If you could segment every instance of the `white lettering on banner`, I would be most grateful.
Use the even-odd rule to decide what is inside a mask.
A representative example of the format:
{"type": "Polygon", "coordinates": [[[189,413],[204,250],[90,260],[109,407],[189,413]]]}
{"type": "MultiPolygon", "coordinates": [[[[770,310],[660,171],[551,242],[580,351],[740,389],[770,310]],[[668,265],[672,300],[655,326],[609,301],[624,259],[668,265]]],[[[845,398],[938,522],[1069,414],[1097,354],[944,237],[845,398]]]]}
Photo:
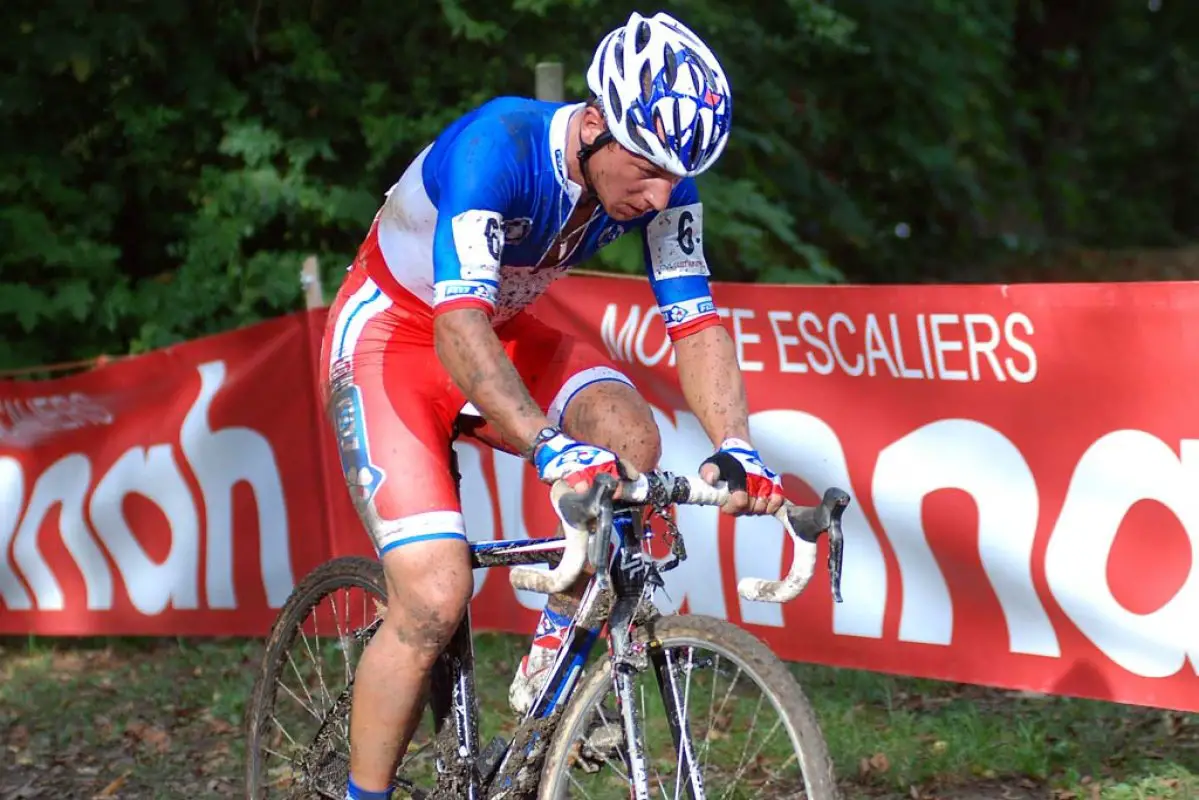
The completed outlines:
{"type": "MultiPolygon", "coordinates": [[[[1012,312],[1000,321],[990,314],[925,313],[915,315],[917,347],[901,336],[900,315],[867,313],[859,320],[842,311],[832,312],[826,321],[813,312],[770,309],[765,315],[778,357],[777,368],[781,373],[814,373],[827,376],[838,370],[851,377],[888,375],[893,378],[955,381],[1012,380],[1026,384],[1037,376],[1036,352],[1025,338],[1033,333],[1032,323],[1024,313],[1012,312]],[[1001,354],[1006,349],[1017,356],[1001,354]]],[[[619,325],[622,311],[617,303],[608,303],[601,322],[601,336],[612,358],[653,367],[669,354],[669,366],[675,363],[674,349],[664,331],[657,349],[647,348],[646,335],[658,312],[653,306],[642,315],[640,305],[630,305],[623,325],[619,325]]],[[[719,316],[731,320],[731,332],[741,370],[748,372],[765,371],[768,366],[746,347],[763,345],[762,334],[754,326],[757,315],[754,309],[719,307],[719,316]]]]}
{"type": "Polygon", "coordinates": [[[233,522],[232,492],[238,483],[245,482],[253,489],[257,513],[262,578],[269,605],[274,608],[281,607],[294,585],[288,537],[287,509],[277,465],[269,441],[257,431],[242,427],[213,431],[208,424],[208,411],[213,398],[224,380],[225,368],[223,361],[213,361],[198,366],[202,384],[199,395],[183,421],[180,440],[185,455],[200,485],[207,520],[206,597],[209,608],[236,608],[232,562],[233,522]]]}
{"type": "MultiPolygon", "coordinates": [[[[759,334],[746,332],[743,328],[742,319],[754,319],[755,311],[748,309],[733,308],[731,312],[733,327],[733,336],[736,349],[736,354],[741,370],[747,372],[759,372],[764,370],[764,362],[747,359],[743,345],[760,343],[761,339],[759,334]]],[[[726,313],[718,314],[723,317],[731,313],[726,311],[726,313]]]]}
{"type": "Polygon", "coordinates": [[[617,333],[618,307],[617,303],[609,303],[601,321],[601,337],[611,357],[627,363],[640,363],[649,367],[655,366],[669,354],[668,366],[675,366],[675,353],[671,342],[663,327],[662,342],[652,354],[646,351],[646,337],[649,328],[658,316],[658,308],[654,306],[649,307],[642,318],[640,306],[636,303],[630,306],[629,315],[624,324],[617,333]]]}
{"type": "MultiPolygon", "coordinates": [[[[159,444],[146,449],[135,447],[125,452],[100,480],[92,494],[89,509],[93,526],[113,559],[124,582],[132,605],[145,615],[159,614],[169,606],[178,609],[194,609],[198,607],[199,523],[192,495],[176,463],[171,445],[159,444]],[[130,494],[138,494],[148,499],[164,512],[171,534],[169,553],[163,563],[156,563],[143,549],[125,518],[122,508],[123,499],[130,494]]],[[[89,600],[89,608],[95,607],[89,600]]]]}
{"type": "MultiPolygon", "coordinates": [[[[833,606],[833,631],[838,634],[881,639],[887,598],[887,572],[880,532],[895,552],[902,587],[899,640],[946,646],[952,645],[954,600],[923,526],[922,507],[927,495],[949,487],[968,493],[978,508],[977,544],[981,565],[1000,606],[1008,633],[1008,652],[1060,658],[1061,643],[1033,581],[1032,562],[1041,504],[1036,481],[1021,451],[998,430],[977,421],[954,419],[936,421],[898,439],[880,452],[869,491],[883,528],[876,533],[857,501],[845,515],[844,602],[833,606]]],[[[1082,634],[1121,668],[1149,678],[1175,674],[1189,656],[1199,675],[1199,630],[1190,619],[1199,603],[1199,497],[1192,489],[1199,481],[1199,441],[1183,440],[1181,460],[1157,438],[1139,431],[1120,431],[1101,438],[1082,456],[1049,541],[1044,565],[1050,592],[1082,634]],[[1155,499],[1176,513],[1192,543],[1192,565],[1185,584],[1167,604],[1150,615],[1133,614],[1117,603],[1107,579],[1107,564],[1118,528],[1130,508],[1141,499],[1155,499]]],[[[836,484],[858,498],[837,433],[818,417],[796,410],[771,410],[750,414],[750,432],[768,464],[818,490],[836,484]]],[[[669,614],[686,603],[693,612],[728,618],[717,536],[719,511],[711,507],[680,507],[677,519],[687,538],[689,559],[669,574],[659,607],[669,614]]],[[[782,575],[782,529],[770,518],[739,518],[734,522],[734,579],[782,575]]],[[[663,439],[662,469],[692,475],[712,448],[696,417],[686,412],[676,412],[674,424],[660,409],[652,408],[663,439]]],[[[527,538],[521,502],[525,464],[511,455],[496,454],[497,489],[505,539],[527,538]]],[[[781,627],[784,619],[779,606],[740,600],[740,618],[748,623],[781,627]]],[[[520,605],[538,611],[544,604],[544,595],[518,592],[520,605]]],[[[481,481],[474,491],[487,494],[481,481]]]]}
{"type": "Polygon", "coordinates": [[[88,604],[110,609],[112,601],[112,578],[102,553],[83,520],[83,505],[91,475],[91,464],[85,456],[74,454],[61,458],[45,471],[35,483],[13,545],[14,559],[34,595],[38,608],[46,610],[63,610],[65,606],[64,596],[57,579],[41,553],[37,540],[38,530],[55,505],[60,505],[59,522],[60,537],[77,564],[84,578],[88,604]]]}
{"type": "MultiPolygon", "coordinates": [[[[811,351],[805,354],[808,362],[817,374],[828,375],[832,373],[835,367],[833,355],[829,345],[817,335],[823,330],[821,321],[817,315],[806,310],[797,316],[797,328],[802,339],[812,348],[819,351],[824,356],[820,363],[813,359],[811,351]],[[814,327],[815,331],[810,330],[814,327]]],[[[790,317],[790,312],[785,311],[780,313],[790,317]]]]}
{"type": "MultiPolygon", "coordinates": [[[[1140,430],[1120,430],[1100,438],[1080,457],[1045,555],[1046,579],[1059,605],[1076,626],[1112,660],[1130,672],[1147,677],[1163,677],[1175,674],[1190,656],[1192,669],[1199,675],[1199,626],[1195,618],[1199,605],[1199,455],[1199,440],[1183,440],[1180,459],[1164,442],[1140,430]],[[1113,595],[1107,579],[1107,567],[1120,522],[1136,502],[1153,499],[1169,508],[1180,520],[1191,542],[1191,568],[1183,585],[1169,601],[1151,614],[1129,612],[1113,595]]],[[[1153,572],[1146,570],[1144,580],[1154,581],[1153,572]]]]}
{"type": "Polygon", "coordinates": [[[31,608],[31,600],[8,559],[7,554],[21,516],[21,502],[24,497],[24,476],[19,463],[14,457],[0,457],[0,520],[0,597],[6,607],[16,610],[26,610],[31,608]]]}
{"type": "Polygon", "coordinates": [[[95,399],[78,392],[67,395],[60,394],[22,399],[0,399],[0,444],[13,447],[26,445],[37,437],[65,430],[71,430],[87,426],[110,424],[113,418],[110,412],[95,399]]]}
{"type": "Polygon", "coordinates": [[[779,326],[779,322],[784,320],[790,322],[792,312],[772,310],[767,313],[776,342],[779,364],[779,371],[785,373],[807,373],[808,365],[799,361],[789,361],[787,354],[787,347],[796,345],[800,342],[798,337],[783,332],[779,326]]]}
{"type": "MultiPolygon", "coordinates": [[[[0,507],[0,599],[11,610],[65,610],[65,599],[59,582],[41,552],[37,537],[53,507],[60,506],[58,533],[82,575],[86,590],[86,607],[92,612],[112,609],[114,593],[111,571],[96,537],[103,542],[118,569],[134,606],[144,614],[158,614],[168,606],[185,609],[198,608],[199,528],[195,497],[181,474],[171,444],[129,448],[98,480],[87,507],[95,533],[84,520],[84,503],[92,477],[91,461],[83,454],[68,454],[47,468],[34,483],[22,514],[25,478],[17,459],[0,457],[0,497],[17,499],[0,507]],[[136,492],[160,508],[169,523],[172,544],[164,562],[158,564],[147,554],[127,522],[122,506],[125,497],[136,492]],[[8,544],[11,539],[15,571],[8,561],[8,544]],[[18,571],[33,594],[32,602],[21,583],[18,571]]],[[[236,608],[232,576],[232,490],[242,480],[253,488],[257,511],[263,583],[269,605],[279,609],[292,589],[290,545],[281,480],[270,444],[260,433],[244,428],[211,429],[206,413],[224,380],[224,363],[216,361],[200,365],[201,391],[181,426],[182,451],[198,481],[207,521],[207,605],[211,608],[236,608]]]]}
{"type": "Polygon", "coordinates": [[[845,373],[852,376],[860,376],[864,370],[864,360],[862,355],[858,354],[852,367],[846,362],[839,345],[836,332],[838,323],[846,327],[851,334],[855,332],[855,327],[851,319],[845,314],[841,312],[836,312],[830,317],[829,326],[829,341],[838,364],[845,373]]]}
{"type": "Polygon", "coordinates": [[[978,544],[981,560],[1005,617],[1011,652],[1048,656],[1061,655],[1056,635],[1032,582],[1031,557],[1039,514],[1037,484],[1022,454],[1005,436],[983,423],[970,420],[941,420],[917,429],[880,451],[874,474],[872,496],[880,520],[895,553],[900,570],[903,596],[899,633],[900,640],[945,645],[951,644],[954,611],[948,588],[929,543],[922,520],[922,502],[928,494],[946,488],[960,489],[971,496],[978,508],[978,544]]]}

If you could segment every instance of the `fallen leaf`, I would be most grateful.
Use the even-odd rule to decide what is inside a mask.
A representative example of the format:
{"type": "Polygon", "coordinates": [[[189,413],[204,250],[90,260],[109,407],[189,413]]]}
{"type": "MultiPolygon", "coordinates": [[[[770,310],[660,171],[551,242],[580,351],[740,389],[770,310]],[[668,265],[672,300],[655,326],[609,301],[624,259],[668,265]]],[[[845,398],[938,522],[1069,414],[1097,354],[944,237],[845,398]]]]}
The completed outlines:
{"type": "Polygon", "coordinates": [[[170,746],[170,736],[166,731],[159,727],[139,721],[132,721],[126,725],[125,731],[127,735],[161,753],[166,753],[170,746]]]}
{"type": "Polygon", "coordinates": [[[113,780],[94,796],[100,798],[111,797],[124,785],[130,773],[126,771],[113,780]]]}
{"type": "Polygon", "coordinates": [[[216,734],[228,734],[235,730],[234,726],[226,720],[214,717],[208,720],[208,726],[211,731],[216,734]]]}

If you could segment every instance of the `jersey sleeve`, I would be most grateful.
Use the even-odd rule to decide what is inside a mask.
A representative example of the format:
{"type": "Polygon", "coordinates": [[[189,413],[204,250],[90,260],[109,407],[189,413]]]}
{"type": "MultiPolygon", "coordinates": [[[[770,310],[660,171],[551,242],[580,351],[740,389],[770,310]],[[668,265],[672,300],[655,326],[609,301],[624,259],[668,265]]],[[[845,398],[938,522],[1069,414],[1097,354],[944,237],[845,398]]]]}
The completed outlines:
{"type": "Polygon", "coordinates": [[[669,205],[650,220],[644,229],[643,242],[646,271],[668,334],[673,342],[721,322],[711,295],[708,278],[710,273],[703,253],[702,206],[694,179],[686,178],[676,186],[669,205]]]}
{"type": "Polygon", "coordinates": [[[433,312],[435,316],[448,310],[465,307],[480,308],[490,317],[494,312],[498,296],[501,259],[504,242],[502,220],[514,197],[516,184],[513,133],[493,119],[481,119],[472,123],[461,132],[442,160],[437,179],[439,189],[438,214],[433,239],[433,312]]]}

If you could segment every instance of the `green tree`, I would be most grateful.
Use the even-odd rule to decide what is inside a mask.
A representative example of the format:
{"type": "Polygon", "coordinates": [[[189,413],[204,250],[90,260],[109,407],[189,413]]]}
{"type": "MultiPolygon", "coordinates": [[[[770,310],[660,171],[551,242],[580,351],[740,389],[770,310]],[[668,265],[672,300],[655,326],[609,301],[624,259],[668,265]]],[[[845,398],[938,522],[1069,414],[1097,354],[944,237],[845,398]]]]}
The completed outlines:
{"type": "MultiPolygon", "coordinates": [[[[637,4],[570,0],[441,0],[434,6],[365,0],[189,4],[161,0],[98,5],[82,0],[9,0],[0,10],[8,36],[0,61],[0,368],[146,350],[299,308],[298,266],[309,252],[322,258],[331,292],[385,192],[412,156],[454,117],[491,96],[532,93],[533,66],[543,59],[564,63],[569,97],[584,97],[583,74],[599,34],[621,21],[637,4]]],[[[734,137],[719,167],[700,178],[710,234],[705,245],[717,279],[769,282],[995,280],[1012,270],[1003,259],[1072,247],[1172,246],[1195,238],[1199,222],[1199,17],[1179,2],[1079,4],[1065,0],[839,0],[765,0],[753,7],[707,0],[682,0],[671,9],[704,33],[726,62],[735,91],[734,137]]],[[[595,267],[625,272],[638,270],[636,242],[606,248],[595,267]]]]}

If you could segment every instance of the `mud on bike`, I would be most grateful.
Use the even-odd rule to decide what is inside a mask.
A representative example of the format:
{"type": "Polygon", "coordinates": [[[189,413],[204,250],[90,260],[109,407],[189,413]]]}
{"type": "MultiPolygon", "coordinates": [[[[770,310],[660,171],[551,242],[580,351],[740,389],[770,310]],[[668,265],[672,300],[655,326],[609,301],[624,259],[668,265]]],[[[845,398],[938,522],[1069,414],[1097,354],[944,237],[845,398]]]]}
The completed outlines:
{"type": "MultiPolygon", "coordinates": [[[[687,558],[683,538],[670,510],[677,505],[720,505],[729,496],[724,484],[713,487],[698,477],[654,470],[622,485],[621,500],[612,501],[617,479],[599,479],[587,494],[576,494],[560,483],[550,491],[564,534],[550,539],[471,542],[472,568],[509,567],[512,587],[542,593],[563,592],[587,567],[592,575],[547,681],[526,715],[498,731],[482,748],[470,608],[435,665],[423,701],[422,722],[396,772],[394,796],[422,800],[585,797],[749,798],[839,798],[833,767],[815,712],[790,671],[763,642],[741,627],[714,617],[658,613],[652,600],[665,575],[687,558]],[[650,551],[654,519],[662,519],[669,556],[655,558],[650,551]],[[749,741],[763,712],[778,715],[761,745],[749,741]],[[598,640],[606,632],[607,652],[587,664],[598,640]],[[693,718],[692,702],[706,719],[693,718]]],[[[349,761],[349,720],[353,683],[353,659],[383,622],[387,597],[381,565],[375,558],[339,557],[313,570],[295,587],[273,625],[247,712],[247,798],[302,797],[344,798],[349,761]],[[308,723],[309,733],[295,733],[284,722],[294,716],[308,723]]],[[[744,577],[737,592],[750,600],[784,604],[799,595],[815,571],[819,536],[827,534],[830,582],[835,602],[841,602],[842,516],[850,500],[847,492],[830,487],[816,507],[787,504],[776,514],[794,548],[789,573],[779,581],[744,577]]]]}

